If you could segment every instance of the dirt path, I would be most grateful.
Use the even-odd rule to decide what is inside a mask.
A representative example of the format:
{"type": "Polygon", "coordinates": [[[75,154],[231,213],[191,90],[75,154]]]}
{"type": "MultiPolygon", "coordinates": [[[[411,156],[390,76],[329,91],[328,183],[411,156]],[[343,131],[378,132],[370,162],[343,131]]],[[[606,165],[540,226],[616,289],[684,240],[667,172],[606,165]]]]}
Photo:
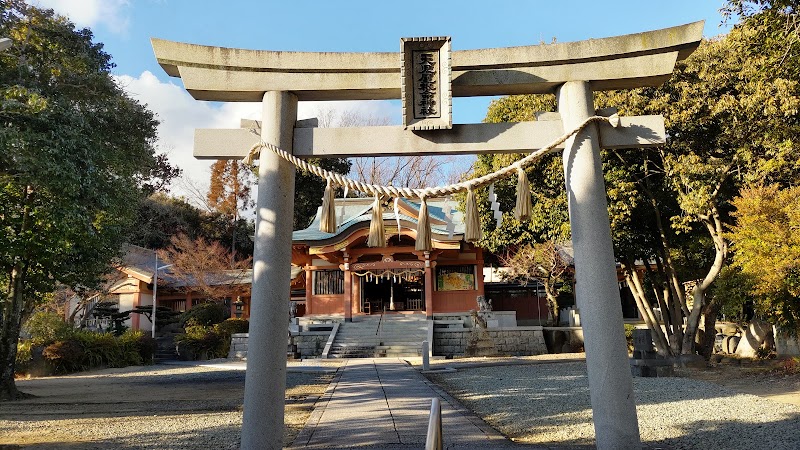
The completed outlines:
{"type": "Polygon", "coordinates": [[[711,382],[728,388],[738,392],[755,395],[779,402],[800,406],[800,374],[787,375],[782,371],[780,362],[768,361],[769,362],[741,365],[715,364],[703,369],[685,368],[677,371],[677,375],[711,382]]]}
{"type": "MultiPolygon", "coordinates": [[[[161,448],[184,449],[217,449],[238,448],[242,414],[244,371],[197,367],[154,366],[111,369],[77,375],[18,381],[18,388],[37,397],[20,401],[0,403],[0,449],[102,449],[109,448],[130,449],[161,448]]],[[[287,378],[285,443],[290,443],[302,428],[318,397],[324,392],[333,375],[317,373],[288,373],[287,378]]]]}

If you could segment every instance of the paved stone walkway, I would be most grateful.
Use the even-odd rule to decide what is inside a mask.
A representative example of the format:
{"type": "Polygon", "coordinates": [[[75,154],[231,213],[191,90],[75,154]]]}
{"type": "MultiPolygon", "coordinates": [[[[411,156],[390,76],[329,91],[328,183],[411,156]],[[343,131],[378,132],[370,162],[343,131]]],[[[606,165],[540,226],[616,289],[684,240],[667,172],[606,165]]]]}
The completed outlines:
{"type": "Polygon", "coordinates": [[[468,410],[459,404],[403,361],[397,359],[383,358],[374,360],[366,359],[351,359],[343,366],[314,410],[305,427],[294,441],[292,448],[343,448],[366,447],[396,449],[413,448],[424,448],[432,397],[440,398],[442,408],[443,430],[445,448],[501,448],[514,445],[468,410]]]}

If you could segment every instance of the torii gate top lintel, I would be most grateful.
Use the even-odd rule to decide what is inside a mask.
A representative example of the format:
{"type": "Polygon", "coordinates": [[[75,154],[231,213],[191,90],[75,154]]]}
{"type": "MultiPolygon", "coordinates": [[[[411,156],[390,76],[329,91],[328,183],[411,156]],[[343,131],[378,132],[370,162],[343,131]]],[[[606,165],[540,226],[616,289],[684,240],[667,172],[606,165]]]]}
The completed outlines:
{"type": "MultiPolygon", "coordinates": [[[[549,93],[566,81],[580,80],[591,82],[593,90],[608,90],[660,85],[670,76],[676,61],[684,59],[696,49],[702,37],[704,22],[700,21],[679,26],[633,34],[574,42],[515,47],[453,51],[451,64],[453,96],[482,96],[533,93],[549,93]]],[[[390,52],[358,53],[310,52],[291,52],[237,49],[175,42],[153,38],[151,42],[158,62],[169,75],[182,78],[186,90],[197,100],[260,102],[265,91],[291,91],[302,101],[329,100],[376,100],[401,98],[400,77],[402,65],[400,54],[390,52]]]]}

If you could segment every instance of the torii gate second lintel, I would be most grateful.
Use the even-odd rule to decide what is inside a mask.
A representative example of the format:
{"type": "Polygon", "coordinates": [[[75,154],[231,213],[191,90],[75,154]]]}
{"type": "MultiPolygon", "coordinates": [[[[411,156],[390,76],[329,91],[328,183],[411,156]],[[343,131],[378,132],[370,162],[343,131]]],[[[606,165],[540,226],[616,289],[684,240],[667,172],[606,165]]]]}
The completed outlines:
{"type": "MultiPolygon", "coordinates": [[[[704,22],[631,35],[561,44],[449,52],[450,38],[403,39],[403,60],[397,53],[314,53],[238,50],[152,40],[157,59],[168,74],[181,77],[187,90],[197,99],[223,101],[262,101],[264,114],[259,139],[304,157],[410,154],[507,152],[537,149],[545,138],[574,128],[595,114],[592,91],[661,85],[672,73],[675,62],[688,56],[700,43],[704,22]],[[559,116],[549,115],[545,121],[530,123],[453,125],[450,118],[450,96],[554,93],[558,96],[559,116]],[[402,127],[331,129],[307,128],[308,123],[297,124],[297,100],[397,99],[404,96],[404,117],[402,127]],[[344,152],[336,148],[348,145],[356,150],[344,152]]],[[[645,116],[625,118],[620,132],[590,125],[564,142],[563,158],[576,270],[576,298],[582,319],[597,449],[641,449],[607,210],[606,196],[599,151],[602,145],[610,147],[652,146],[664,143],[663,117],[645,116]]],[[[283,355],[287,324],[294,175],[291,165],[271,152],[262,152],[260,163],[250,336],[241,449],[282,448],[285,366],[283,355]]],[[[195,154],[203,158],[227,159],[244,156],[256,138],[247,130],[197,130],[195,154]]]]}

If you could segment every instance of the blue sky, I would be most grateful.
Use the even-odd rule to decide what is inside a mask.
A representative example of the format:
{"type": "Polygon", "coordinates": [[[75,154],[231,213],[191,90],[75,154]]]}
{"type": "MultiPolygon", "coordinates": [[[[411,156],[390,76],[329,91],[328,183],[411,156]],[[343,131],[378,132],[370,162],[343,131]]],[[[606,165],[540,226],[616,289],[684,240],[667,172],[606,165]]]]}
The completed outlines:
{"type": "MultiPolygon", "coordinates": [[[[151,37],[209,45],[258,49],[306,51],[399,51],[401,37],[451,35],[453,50],[530,45],[552,41],[565,42],[633,33],[705,20],[705,36],[710,37],[725,32],[720,26],[722,1],[675,0],[556,1],[512,0],[477,1],[473,0],[424,2],[273,0],[259,1],[153,0],[29,0],[31,4],[54,9],[79,25],[91,28],[117,65],[114,72],[130,94],[149,106],[160,118],[160,148],[169,154],[171,160],[184,169],[187,182],[177,184],[175,193],[191,196],[192,183],[201,190],[208,177],[208,163],[195,161],[191,156],[193,128],[235,128],[242,117],[257,118],[259,106],[251,104],[219,104],[194,101],[183,89],[179,79],[169,78],[156,63],[149,41],[151,37]]],[[[363,114],[384,116],[398,124],[400,117],[398,102],[328,102],[300,104],[301,119],[325,110],[355,110],[363,114]]],[[[454,123],[471,123],[483,120],[490,98],[455,99],[453,109],[454,123]]]]}

